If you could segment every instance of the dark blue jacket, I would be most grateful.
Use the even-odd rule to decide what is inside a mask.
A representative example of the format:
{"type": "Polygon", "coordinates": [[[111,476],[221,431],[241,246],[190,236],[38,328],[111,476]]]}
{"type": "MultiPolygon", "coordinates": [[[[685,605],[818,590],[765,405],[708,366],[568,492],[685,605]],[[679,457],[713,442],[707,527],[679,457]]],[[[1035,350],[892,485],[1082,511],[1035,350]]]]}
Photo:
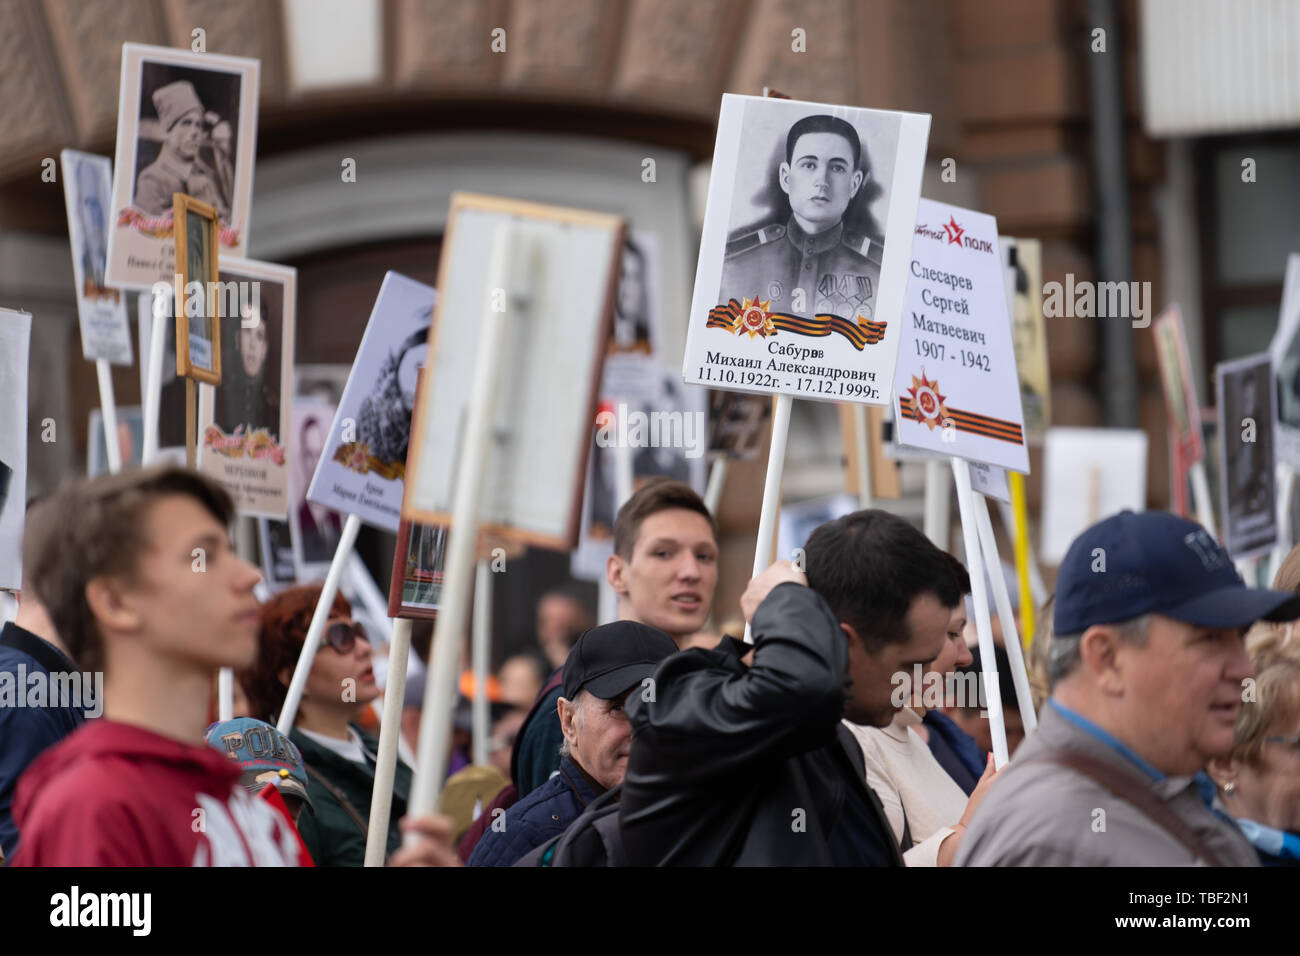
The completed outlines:
{"type": "Polygon", "coordinates": [[[569,756],[563,756],[557,774],[509,808],[503,817],[488,826],[469,860],[469,866],[510,866],[530,851],[564,832],[568,827],[599,794],[569,756]]]}
{"type": "Polygon", "coordinates": [[[26,693],[27,677],[32,674],[69,673],[76,671],[76,666],[57,648],[23,628],[9,621],[0,632],[0,846],[6,858],[12,859],[18,840],[18,834],[12,818],[11,804],[18,779],[31,762],[48,747],[60,741],[84,722],[84,712],[70,707],[49,706],[23,707],[7,705],[7,694],[21,695],[26,693]],[[21,676],[24,687],[18,686],[21,676]]]}
{"type": "Polygon", "coordinates": [[[963,730],[947,715],[935,710],[929,710],[923,717],[923,722],[930,731],[928,746],[936,760],[969,797],[983,774],[987,757],[973,738],[963,730]]]}

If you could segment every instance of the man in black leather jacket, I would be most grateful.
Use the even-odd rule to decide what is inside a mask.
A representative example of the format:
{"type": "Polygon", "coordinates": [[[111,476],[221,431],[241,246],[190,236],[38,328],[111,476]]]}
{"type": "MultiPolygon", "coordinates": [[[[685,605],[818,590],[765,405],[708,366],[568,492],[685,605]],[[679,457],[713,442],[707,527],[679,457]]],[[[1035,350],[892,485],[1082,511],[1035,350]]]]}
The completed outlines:
{"type": "Polygon", "coordinates": [[[935,658],[945,641],[949,612],[961,599],[946,557],[905,522],[883,512],[866,511],[822,525],[808,541],[809,568],[836,608],[787,562],[778,562],[751,582],[740,602],[753,627],[754,647],[728,637],[711,650],[697,648],[678,653],[661,664],[649,689],[630,696],[625,709],[633,727],[633,741],[620,808],[620,826],[627,862],[632,865],[902,865],[900,850],[876,797],[866,785],[860,747],[839,721],[881,725],[891,720],[891,676],[935,658]],[[878,604],[888,634],[880,634],[876,621],[863,622],[862,611],[878,604]],[[853,580],[864,597],[844,593],[843,582],[853,580]],[[752,665],[741,661],[752,650],[752,665]]]}

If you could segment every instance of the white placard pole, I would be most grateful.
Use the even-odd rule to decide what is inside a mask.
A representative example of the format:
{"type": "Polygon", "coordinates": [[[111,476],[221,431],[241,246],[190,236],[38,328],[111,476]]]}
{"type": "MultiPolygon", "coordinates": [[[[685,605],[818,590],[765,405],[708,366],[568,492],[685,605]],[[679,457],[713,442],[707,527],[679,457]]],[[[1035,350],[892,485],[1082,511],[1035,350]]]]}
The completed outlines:
{"type": "Polygon", "coordinates": [[[952,469],[956,483],[963,538],[971,582],[979,646],[981,653],[981,669],[996,769],[1001,769],[1009,760],[987,594],[985,588],[985,574],[974,514],[973,490],[971,485],[968,461],[953,457],[952,469]]]}
{"type": "MultiPolygon", "coordinates": [[[[461,456],[457,468],[441,605],[436,624],[421,717],[416,770],[407,809],[414,816],[432,815],[446,771],[459,647],[469,619],[469,590],[474,571],[480,497],[487,470],[492,425],[503,364],[499,359],[505,339],[506,313],[492,309],[493,290],[509,288],[513,229],[502,225],[494,237],[484,297],[485,304],[461,456]]],[[[407,836],[407,846],[417,842],[417,836],[407,836]]]]}
{"type": "Polygon", "coordinates": [[[489,561],[480,559],[477,564],[474,596],[471,663],[474,681],[471,715],[472,723],[472,761],[479,766],[488,766],[488,741],[490,734],[490,712],[487,690],[491,637],[491,627],[492,573],[489,561]]]}
{"type": "Polygon", "coordinates": [[[859,403],[853,403],[852,408],[855,439],[854,443],[858,480],[859,509],[867,509],[872,507],[872,486],[869,456],[869,443],[870,439],[867,407],[859,403]]]}
{"type": "Polygon", "coordinates": [[[941,550],[948,550],[951,519],[948,473],[940,459],[926,460],[925,467],[924,512],[923,529],[926,536],[941,550]]]}
{"type": "Polygon", "coordinates": [[[305,686],[338,590],[339,583],[353,548],[362,521],[356,514],[349,514],[346,519],[301,651],[295,669],[277,725],[277,730],[287,736],[293,726],[305,686]]]}
{"type": "Polygon", "coordinates": [[[382,866],[385,860],[393,787],[397,758],[411,638],[411,620],[399,618],[394,621],[390,637],[388,674],[384,691],[383,712],[368,821],[368,829],[364,865],[370,867],[382,866]]]}
{"type": "Polygon", "coordinates": [[[1189,471],[1192,487],[1193,502],[1197,521],[1209,532],[1212,537],[1217,537],[1211,497],[1204,462],[1196,461],[1191,464],[1189,471]]]}
{"type": "Polygon", "coordinates": [[[95,361],[101,402],[102,420],[106,449],[106,459],[110,473],[116,474],[122,470],[121,448],[118,436],[118,426],[114,392],[112,383],[110,363],[104,359],[99,359],[95,361]]]}
{"type": "Polygon", "coordinates": [[[152,463],[157,456],[159,447],[161,382],[166,329],[166,323],[170,317],[160,313],[164,311],[159,304],[159,296],[153,298],[153,311],[144,400],[144,420],[142,462],[146,466],[152,463]]]}
{"type": "Polygon", "coordinates": [[[632,496],[635,482],[633,457],[630,445],[624,442],[619,442],[614,445],[616,506],[615,513],[632,496]]]}
{"type": "MultiPolygon", "coordinates": [[[[1032,733],[1037,724],[1019,633],[985,497],[977,492],[973,499],[973,509],[983,556],[989,570],[995,603],[1002,627],[1003,641],[1007,653],[1025,733],[1032,733]]],[[[1022,602],[1029,596],[1022,595],[1022,602]]]]}
{"type": "MultiPolygon", "coordinates": [[[[756,546],[752,577],[756,577],[770,565],[772,546],[776,522],[793,399],[787,394],[777,394],[773,413],[771,438],[756,546]]],[[[745,643],[753,643],[750,623],[746,622],[744,637],[745,643]]]]}
{"type": "Polygon", "coordinates": [[[704,498],[705,504],[709,511],[716,521],[717,517],[717,510],[720,503],[725,484],[728,467],[728,459],[725,453],[719,453],[711,465],[704,498]]]}
{"type": "Polygon", "coordinates": [[[1271,555],[1268,582],[1272,582],[1276,577],[1287,554],[1296,542],[1296,529],[1291,526],[1290,516],[1295,488],[1296,471],[1289,463],[1278,461],[1275,471],[1278,490],[1276,523],[1278,539],[1271,555]]]}

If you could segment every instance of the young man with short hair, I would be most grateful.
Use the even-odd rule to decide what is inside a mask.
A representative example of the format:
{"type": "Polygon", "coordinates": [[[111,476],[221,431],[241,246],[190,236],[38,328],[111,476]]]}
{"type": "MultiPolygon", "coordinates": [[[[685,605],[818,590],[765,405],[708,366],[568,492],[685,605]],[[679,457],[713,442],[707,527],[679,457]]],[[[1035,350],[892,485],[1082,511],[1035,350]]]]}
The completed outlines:
{"type": "Polygon", "coordinates": [[[228,531],[234,508],[226,492],[206,476],[165,465],[65,484],[30,513],[24,543],[24,568],[30,584],[46,605],[57,632],[82,667],[105,672],[105,714],[44,753],[20,780],[13,812],[23,838],[13,863],[34,866],[82,866],[297,865],[298,843],[288,820],[238,786],[240,767],[204,743],[211,679],[218,667],[247,667],[255,653],[260,616],[253,590],[260,573],[234,553],[228,531]]]}

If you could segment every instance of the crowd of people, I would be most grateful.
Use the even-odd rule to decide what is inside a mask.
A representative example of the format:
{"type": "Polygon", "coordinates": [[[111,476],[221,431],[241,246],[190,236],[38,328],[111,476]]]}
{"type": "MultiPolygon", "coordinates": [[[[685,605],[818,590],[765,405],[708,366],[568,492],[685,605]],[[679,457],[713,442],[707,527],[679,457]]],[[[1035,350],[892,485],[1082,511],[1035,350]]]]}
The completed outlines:
{"type": "MultiPolygon", "coordinates": [[[[780,560],[748,583],[737,620],[711,636],[719,553],[717,522],[694,490],[662,478],[639,488],[618,512],[606,578],[618,597],[617,621],[595,626],[574,592],[550,591],[538,602],[536,648],[505,659],[490,683],[493,713],[488,746],[472,748],[468,674],[450,740],[453,755],[435,814],[409,805],[422,682],[417,672],[407,688],[385,857],[389,866],[835,865],[839,866],[1300,865],[1300,548],[1288,557],[1271,589],[1247,588],[1222,547],[1196,523],[1163,512],[1123,512],[1101,520],[1075,539],[1058,571],[1052,602],[1027,655],[1037,728],[1026,734],[1005,650],[995,653],[1010,762],[998,770],[968,609],[968,571],[901,516],[868,509],[826,522],[811,533],[798,566],[780,560]]],[[[362,865],[378,755],[375,650],[345,599],[336,597],[290,733],[275,729],[321,591],[318,585],[293,586],[260,603],[253,593],[260,574],[230,547],[231,501],[221,487],[193,472],[167,465],[71,482],[29,507],[23,547],[24,581],[17,617],[0,632],[0,847],[9,865],[362,865]],[[9,706],[4,684],[103,674],[94,702],[9,706]],[[213,675],[225,666],[237,675],[235,719],[213,722],[213,675]]],[[[417,621],[411,645],[427,661],[431,626],[417,621]]]]}

